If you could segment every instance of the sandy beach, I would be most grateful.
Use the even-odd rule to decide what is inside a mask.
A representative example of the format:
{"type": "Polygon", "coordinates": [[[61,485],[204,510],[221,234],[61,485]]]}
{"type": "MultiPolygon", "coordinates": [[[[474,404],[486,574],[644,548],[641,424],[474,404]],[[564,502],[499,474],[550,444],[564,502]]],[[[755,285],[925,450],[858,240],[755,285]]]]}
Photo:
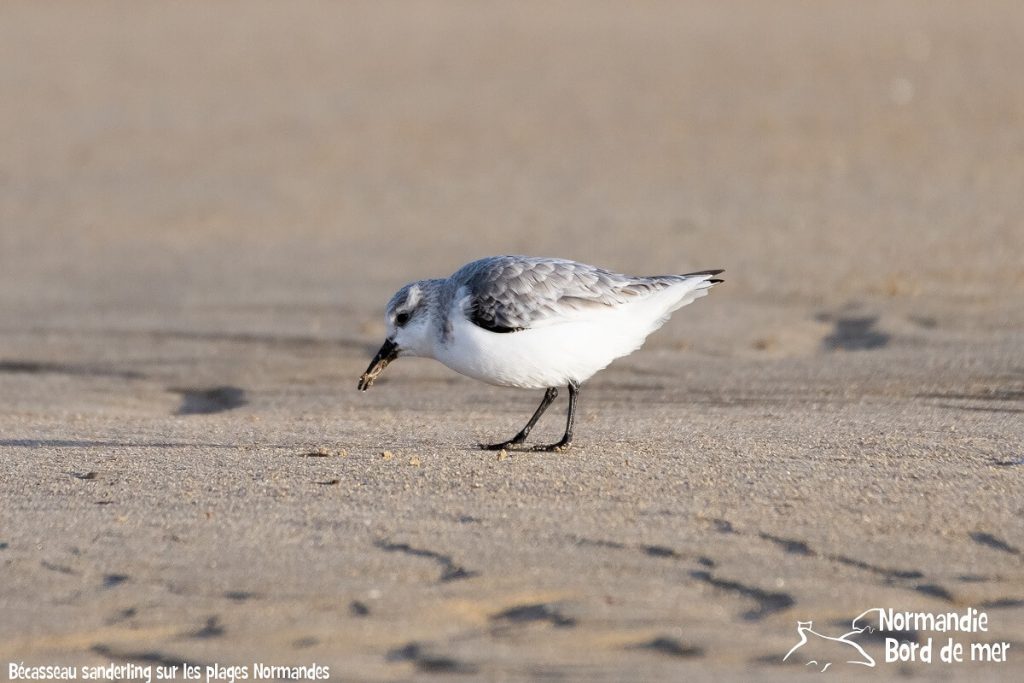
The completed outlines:
{"type": "MultiPolygon", "coordinates": [[[[867,609],[988,615],[984,632],[901,631],[900,640],[934,647],[934,661],[886,662],[886,632],[858,636],[875,667],[848,665],[841,653],[824,676],[837,680],[1020,680],[1024,674],[1024,58],[1024,8],[1017,2],[752,2],[536,3],[7,2],[0,5],[0,679],[10,666],[96,666],[208,667],[327,666],[331,681],[437,680],[786,681],[822,675],[791,651],[801,622],[838,637],[867,609]],[[561,256],[636,275],[725,268],[724,283],[582,388],[574,448],[566,454],[482,452],[474,445],[510,437],[527,420],[541,394],[482,385],[429,360],[399,359],[366,394],[355,383],[384,337],[384,303],[411,279],[447,276],[468,260],[501,253],[561,256]],[[1002,661],[969,661],[975,644],[1008,644],[1002,661]],[[967,661],[939,661],[948,637],[966,645],[967,661]]],[[[559,438],[566,405],[561,397],[534,433],[538,442],[559,438]]]]}

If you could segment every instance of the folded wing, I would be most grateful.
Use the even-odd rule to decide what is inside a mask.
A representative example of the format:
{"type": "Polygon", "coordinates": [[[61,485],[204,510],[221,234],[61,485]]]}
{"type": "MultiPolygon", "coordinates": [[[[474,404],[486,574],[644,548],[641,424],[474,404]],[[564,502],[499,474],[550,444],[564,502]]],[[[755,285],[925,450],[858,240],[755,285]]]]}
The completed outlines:
{"type": "Polygon", "coordinates": [[[466,317],[477,326],[497,333],[509,333],[570,320],[602,308],[625,304],[648,296],[687,279],[696,278],[713,284],[712,277],[723,271],[714,270],[678,275],[643,277],[631,277],[569,260],[515,256],[503,256],[484,259],[468,264],[453,275],[452,280],[459,285],[458,300],[466,317]]]}

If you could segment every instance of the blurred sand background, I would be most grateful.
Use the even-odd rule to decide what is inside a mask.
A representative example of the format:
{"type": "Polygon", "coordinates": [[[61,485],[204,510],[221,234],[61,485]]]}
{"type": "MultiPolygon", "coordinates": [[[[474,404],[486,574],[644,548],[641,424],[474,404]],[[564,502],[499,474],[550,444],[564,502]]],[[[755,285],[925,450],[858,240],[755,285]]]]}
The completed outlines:
{"type": "MultiPolygon", "coordinates": [[[[1013,642],[1007,664],[916,665],[830,670],[832,677],[1020,680],[1024,669],[1024,190],[1024,8],[1017,2],[270,3],[254,2],[3,2],[0,19],[0,660],[35,664],[169,661],[332,665],[332,681],[425,678],[620,680],[789,679],[801,669],[779,664],[803,619],[835,634],[868,607],[941,611],[983,606],[990,614],[989,640],[1013,642]],[[724,267],[726,282],[583,388],[574,450],[498,458],[471,445],[512,435],[531,413],[540,395],[481,385],[430,361],[399,360],[366,395],[354,383],[383,337],[383,304],[407,280],[447,275],[469,259],[500,253],[564,256],[639,275],[724,267]]],[[[565,403],[558,402],[535,436],[558,437],[565,403]]]]}

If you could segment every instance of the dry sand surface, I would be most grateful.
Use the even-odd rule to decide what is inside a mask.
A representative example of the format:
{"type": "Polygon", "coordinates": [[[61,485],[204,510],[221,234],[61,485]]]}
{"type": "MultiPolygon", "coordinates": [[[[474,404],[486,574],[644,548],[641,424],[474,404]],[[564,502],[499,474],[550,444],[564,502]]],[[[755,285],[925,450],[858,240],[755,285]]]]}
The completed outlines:
{"type": "MultiPolygon", "coordinates": [[[[935,612],[978,607],[989,615],[989,631],[962,640],[1011,643],[1006,663],[846,665],[836,660],[832,679],[1021,680],[1024,675],[1024,126],[1024,9],[1019,2],[439,3],[9,2],[0,3],[0,660],[34,664],[329,664],[332,679],[789,680],[809,667],[781,662],[804,620],[837,637],[868,607],[935,612]],[[400,360],[364,395],[354,385],[383,336],[383,303],[406,280],[446,275],[471,258],[498,253],[555,254],[638,274],[726,267],[726,282],[582,389],[576,447],[567,454],[515,454],[503,459],[472,445],[512,435],[534,408],[540,393],[487,387],[425,360],[400,360]]],[[[562,398],[536,435],[557,439],[565,410],[562,398]]],[[[877,633],[860,641],[879,660],[884,643],[877,633]]]]}

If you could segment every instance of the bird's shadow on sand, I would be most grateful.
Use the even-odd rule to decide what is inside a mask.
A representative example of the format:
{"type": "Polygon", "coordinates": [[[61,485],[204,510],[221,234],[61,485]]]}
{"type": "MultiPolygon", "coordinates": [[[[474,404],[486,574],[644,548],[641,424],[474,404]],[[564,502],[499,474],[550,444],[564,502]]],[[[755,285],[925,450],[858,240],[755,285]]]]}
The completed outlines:
{"type": "Polygon", "coordinates": [[[92,448],[128,447],[145,448],[184,448],[191,447],[214,448],[238,448],[237,444],[192,443],[180,442],[142,442],[102,440],[54,439],[0,439],[0,447],[40,448],[53,447],[92,448]]]}

